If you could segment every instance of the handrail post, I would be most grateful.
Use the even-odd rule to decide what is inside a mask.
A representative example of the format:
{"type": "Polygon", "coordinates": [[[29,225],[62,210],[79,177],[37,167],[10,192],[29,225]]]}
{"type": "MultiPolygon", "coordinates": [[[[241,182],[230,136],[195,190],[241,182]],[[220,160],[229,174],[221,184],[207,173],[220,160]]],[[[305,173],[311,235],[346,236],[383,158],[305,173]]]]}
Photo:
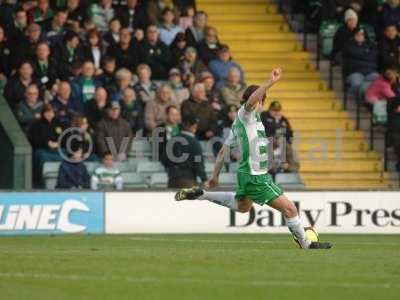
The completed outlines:
{"type": "Polygon", "coordinates": [[[373,116],[371,113],[370,122],[370,150],[373,150],[374,148],[374,129],[373,116]]]}
{"type": "Polygon", "coordinates": [[[359,100],[360,100],[358,96],[356,99],[356,128],[357,130],[360,129],[360,105],[359,100]]]}
{"type": "Polygon", "coordinates": [[[333,87],[333,65],[331,60],[329,60],[329,87],[332,91],[333,87]]]}
{"type": "Polygon", "coordinates": [[[385,126],[384,143],[384,171],[386,172],[388,169],[388,152],[387,148],[388,142],[388,128],[386,127],[385,126]]]}

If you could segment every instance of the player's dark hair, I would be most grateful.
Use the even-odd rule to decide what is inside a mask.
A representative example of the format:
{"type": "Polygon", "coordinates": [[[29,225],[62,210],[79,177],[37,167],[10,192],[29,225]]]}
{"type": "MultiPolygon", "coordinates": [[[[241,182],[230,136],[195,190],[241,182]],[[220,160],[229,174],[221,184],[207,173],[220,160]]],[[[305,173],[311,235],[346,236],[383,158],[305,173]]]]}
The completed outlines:
{"type": "MultiPolygon", "coordinates": [[[[240,103],[242,105],[246,103],[250,97],[260,86],[258,85],[251,85],[247,87],[243,94],[242,99],[240,103]]],[[[265,99],[265,95],[263,100],[264,101],[265,99]]]]}

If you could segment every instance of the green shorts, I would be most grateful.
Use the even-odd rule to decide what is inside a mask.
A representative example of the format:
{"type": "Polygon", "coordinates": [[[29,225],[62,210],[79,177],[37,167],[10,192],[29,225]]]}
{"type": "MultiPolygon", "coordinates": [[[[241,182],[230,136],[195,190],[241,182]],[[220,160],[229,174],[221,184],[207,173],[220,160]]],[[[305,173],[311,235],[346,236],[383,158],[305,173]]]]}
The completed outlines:
{"type": "Polygon", "coordinates": [[[263,205],[277,198],[283,194],[282,188],[275,184],[269,174],[257,175],[253,175],[241,172],[237,172],[237,183],[235,199],[238,200],[245,198],[249,198],[254,202],[260,205],[263,205]]]}

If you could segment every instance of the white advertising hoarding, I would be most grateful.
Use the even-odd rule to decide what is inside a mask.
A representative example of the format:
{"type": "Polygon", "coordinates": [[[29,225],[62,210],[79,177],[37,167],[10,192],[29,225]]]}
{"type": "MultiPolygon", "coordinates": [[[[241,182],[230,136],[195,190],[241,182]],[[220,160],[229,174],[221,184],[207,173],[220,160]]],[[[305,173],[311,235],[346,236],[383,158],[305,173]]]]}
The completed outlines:
{"type": "MultiPolygon", "coordinates": [[[[120,234],[125,233],[286,233],[287,229],[280,213],[267,206],[254,205],[250,213],[243,214],[232,212],[228,209],[207,201],[186,201],[178,202],[174,201],[174,194],[169,192],[112,193],[106,193],[106,212],[106,233],[120,234]]],[[[313,226],[319,233],[377,233],[400,234],[400,192],[289,192],[285,194],[298,206],[304,226],[313,226]]]]}

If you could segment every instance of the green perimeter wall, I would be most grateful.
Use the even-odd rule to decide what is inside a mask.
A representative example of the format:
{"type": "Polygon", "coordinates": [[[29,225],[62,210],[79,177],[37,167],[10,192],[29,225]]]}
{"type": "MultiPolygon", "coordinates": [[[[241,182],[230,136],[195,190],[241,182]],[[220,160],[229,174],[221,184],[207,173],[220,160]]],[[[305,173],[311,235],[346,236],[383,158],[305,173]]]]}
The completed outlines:
{"type": "Polygon", "coordinates": [[[0,95],[0,189],[31,189],[31,175],[32,151],[29,143],[7,103],[2,95],[0,95]]]}

